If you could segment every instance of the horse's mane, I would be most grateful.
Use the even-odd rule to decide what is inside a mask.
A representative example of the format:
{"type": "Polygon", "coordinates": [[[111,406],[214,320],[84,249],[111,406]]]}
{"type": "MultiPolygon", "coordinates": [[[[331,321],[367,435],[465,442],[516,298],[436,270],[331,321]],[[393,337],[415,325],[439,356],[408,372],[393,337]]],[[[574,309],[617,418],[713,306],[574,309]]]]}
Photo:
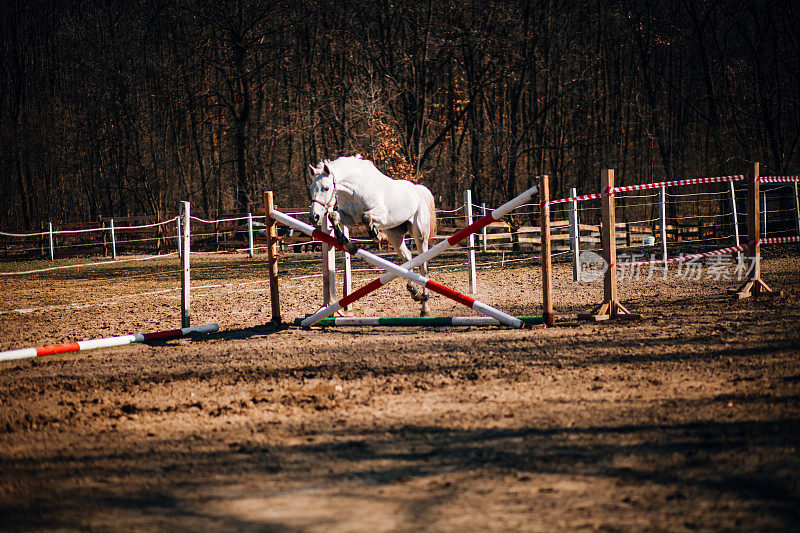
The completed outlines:
{"type": "Polygon", "coordinates": [[[355,173],[359,173],[363,175],[370,173],[377,173],[385,175],[381,172],[371,160],[361,158],[360,156],[342,156],[334,160],[325,160],[325,162],[334,174],[342,174],[350,172],[355,173]]]}

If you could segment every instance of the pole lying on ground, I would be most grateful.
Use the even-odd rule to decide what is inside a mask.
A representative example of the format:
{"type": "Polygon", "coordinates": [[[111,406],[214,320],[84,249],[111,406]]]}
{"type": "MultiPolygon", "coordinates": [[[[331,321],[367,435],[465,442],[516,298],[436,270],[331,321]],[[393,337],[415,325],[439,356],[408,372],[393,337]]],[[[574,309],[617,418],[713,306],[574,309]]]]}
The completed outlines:
{"type": "MultiPolygon", "coordinates": [[[[418,255],[400,267],[404,269],[412,269],[430,260],[451,247],[457,244],[471,234],[477,232],[491,223],[498,220],[513,210],[528,202],[538,194],[538,187],[534,186],[510,201],[504,204],[432,247],[428,251],[418,255]]],[[[346,297],[304,319],[302,325],[306,327],[316,324],[320,320],[329,316],[398,277],[394,272],[386,272],[382,276],[363,286],[346,297]]]]}
{"type": "Polygon", "coordinates": [[[212,333],[218,331],[218,324],[212,323],[193,327],[141,334],[135,334],[96,339],[86,340],[76,342],[0,352],[0,361],[7,361],[84,350],[113,347],[150,341],[174,339],[196,333],[212,333]]]}
{"type": "MultiPolygon", "coordinates": [[[[423,327],[428,326],[432,327],[445,326],[481,326],[502,325],[499,321],[491,317],[483,316],[451,317],[332,317],[321,320],[316,325],[323,327],[330,326],[374,326],[423,327]]],[[[543,317],[529,316],[516,317],[526,325],[542,325],[544,321],[543,317]]],[[[303,319],[295,319],[295,325],[301,325],[303,319]]]]}

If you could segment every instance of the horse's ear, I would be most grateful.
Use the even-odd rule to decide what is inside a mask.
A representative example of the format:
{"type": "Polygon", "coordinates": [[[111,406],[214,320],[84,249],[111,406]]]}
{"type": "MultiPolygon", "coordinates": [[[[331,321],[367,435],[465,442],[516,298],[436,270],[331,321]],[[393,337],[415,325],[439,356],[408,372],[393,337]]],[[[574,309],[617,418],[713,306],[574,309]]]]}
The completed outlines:
{"type": "Polygon", "coordinates": [[[317,174],[317,170],[315,166],[310,164],[309,163],[309,167],[310,173],[312,177],[317,174]]]}
{"type": "Polygon", "coordinates": [[[327,163],[324,163],[323,169],[324,173],[328,175],[332,175],[332,172],[331,172],[327,163]]]}

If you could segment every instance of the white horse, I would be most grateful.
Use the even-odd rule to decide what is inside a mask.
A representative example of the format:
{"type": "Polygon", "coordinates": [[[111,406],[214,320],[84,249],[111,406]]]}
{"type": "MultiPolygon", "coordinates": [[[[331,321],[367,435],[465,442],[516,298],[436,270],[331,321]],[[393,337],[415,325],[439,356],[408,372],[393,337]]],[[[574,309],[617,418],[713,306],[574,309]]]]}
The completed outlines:
{"type": "MultiPolygon", "coordinates": [[[[310,167],[312,182],[309,188],[311,200],[310,217],[312,223],[320,227],[325,216],[329,217],[337,237],[342,243],[346,240],[341,229],[342,224],[351,228],[361,225],[366,226],[372,238],[378,240],[382,233],[405,263],[413,257],[403,239],[409,233],[414,237],[418,254],[428,251],[430,237],[436,233],[436,220],[434,199],[429,189],[422,185],[405,180],[394,180],[380,172],[371,161],[356,157],[339,157],[334,161],[327,160],[310,167]]],[[[407,287],[414,300],[421,302],[421,317],[428,314],[428,294],[424,287],[420,293],[416,285],[408,283],[407,287]]],[[[427,263],[420,265],[420,273],[427,276],[427,263]]]]}

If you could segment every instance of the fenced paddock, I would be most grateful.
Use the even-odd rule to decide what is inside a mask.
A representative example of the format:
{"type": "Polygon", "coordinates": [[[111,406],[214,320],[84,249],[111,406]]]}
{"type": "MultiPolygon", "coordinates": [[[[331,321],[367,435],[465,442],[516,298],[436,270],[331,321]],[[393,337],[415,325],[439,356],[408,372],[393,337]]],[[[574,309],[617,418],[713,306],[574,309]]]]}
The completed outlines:
{"type": "MultiPolygon", "coordinates": [[[[636,323],[563,323],[555,329],[521,330],[474,328],[271,329],[265,257],[201,255],[193,259],[193,321],[220,323],[224,331],[203,340],[187,339],[54,356],[0,365],[0,508],[5,528],[150,529],[154,528],[289,529],[355,529],[369,523],[377,529],[626,529],[671,524],[677,529],[791,530],[797,523],[799,506],[800,364],[797,357],[800,292],[800,259],[785,247],[777,258],[764,251],[763,276],[785,291],[784,297],[731,302],[723,292],[738,280],[682,279],[673,263],[668,279],[619,280],[619,297],[646,318],[636,323]]],[[[165,322],[179,324],[178,258],[171,256],[149,261],[117,263],[0,278],[3,297],[0,349],[158,329],[165,322]]],[[[478,271],[477,298],[517,315],[538,314],[541,291],[539,270],[526,263],[478,271]]],[[[319,254],[307,254],[281,266],[284,320],[300,317],[320,302],[319,254]]],[[[570,263],[554,264],[554,299],[559,315],[573,316],[603,299],[602,282],[574,283],[570,263]]],[[[404,283],[393,282],[359,304],[362,315],[402,316],[418,309],[407,297],[404,283]]],[[[456,289],[467,290],[466,272],[445,267],[430,276],[456,289]]],[[[444,316],[461,311],[445,298],[435,298],[431,311],[444,316]]],[[[357,286],[376,275],[354,269],[357,286]]]]}
{"type": "MultiPolygon", "coordinates": [[[[219,322],[223,330],[202,340],[189,338],[0,363],[0,510],[8,529],[186,529],[329,530],[380,529],[626,530],[670,528],[678,530],[792,530],[800,517],[800,360],[800,257],[795,243],[794,209],[769,204],[754,211],[756,184],[750,179],[745,200],[729,201],[730,214],[717,199],[706,216],[715,221],[717,236],[705,231],[683,242],[658,241],[669,231],[664,212],[650,204],[635,212],[632,199],[652,192],[625,190],[585,199],[547,203],[555,222],[567,216],[573,229],[611,220],[596,238],[657,256],[636,265],[638,276],[616,275],[612,297],[644,317],[639,321],[599,324],[574,320],[576,315],[609,298],[608,279],[576,282],[569,254],[554,248],[553,292],[558,327],[523,331],[495,327],[433,326],[301,329],[265,325],[274,317],[268,275],[272,263],[262,255],[200,254],[192,256],[192,322],[219,322]],[[763,243],[760,277],[783,294],[732,301],[725,291],[742,285],[734,257],[717,260],[738,234],[742,249],[763,243]],[[753,227],[755,211],[773,217],[765,236],[751,227],[728,234],[722,221],[753,227]],[[696,267],[689,270],[680,256],[688,247],[697,248],[696,267]],[[653,236],[656,243],[641,246],[632,235],[653,236]],[[609,213],[627,213],[622,229],[609,213]]],[[[65,259],[0,264],[0,271],[28,273],[0,276],[0,350],[110,336],[127,331],[156,331],[181,323],[181,265],[175,252],[88,262],[65,259]]],[[[496,251],[479,256],[474,298],[518,316],[541,315],[542,277],[535,248],[540,205],[532,205],[496,251]]],[[[320,253],[287,251],[278,259],[283,323],[291,323],[322,305],[320,253]]],[[[418,310],[399,281],[356,303],[356,316],[411,316],[418,310]]],[[[471,290],[464,248],[432,260],[430,278],[463,293],[471,290]]],[[[445,298],[433,298],[430,314],[445,317],[461,314],[461,306],[445,298]]],[[[353,259],[354,287],[375,278],[375,270],[353,259]]],[[[604,171],[605,188],[613,186],[613,171],[604,171]]],[[[671,190],[673,196],[711,191],[671,190]]],[[[564,234],[557,222],[551,235],[564,234]]]]}

